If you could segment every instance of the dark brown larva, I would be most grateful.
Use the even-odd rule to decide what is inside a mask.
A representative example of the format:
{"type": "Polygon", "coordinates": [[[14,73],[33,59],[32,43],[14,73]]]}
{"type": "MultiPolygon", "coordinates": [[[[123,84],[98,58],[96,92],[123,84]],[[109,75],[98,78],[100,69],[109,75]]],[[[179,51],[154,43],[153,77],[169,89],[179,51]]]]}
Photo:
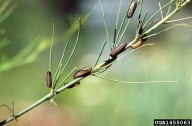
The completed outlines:
{"type": "Polygon", "coordinates": [[[81,77],[85,77],[91,74],[92,68],[88,66],[86,67],[76,71],[73,76],[74,79],[81,77]]]}
{"type": "Polygon", "coordinates": [[[127,14],[127,18],[131,18],[133,15],[136,9],[137,5],[137,1],[133,1],[131,4],[131,5],[127,14]]]}
{"type": "MultiPolygon", "coordinates": [[[[74,72],[73,78],[75,79],[81,77],[85,77],[91,74],[92,68],[88,66],[86,67],[81,69],[74,72]]],[[[68,87],[69,89],[74,87],[78,85],[80,85],[80,81],[79,81],[74,84],[68,87]]]]}
{"type": "Polygon", "coordinates": [[[135,49],[141,46],[147,39],[142,39],[144,40],[140,40],[136,42],[129,46],[133,49],[135,49]]]}
{"type": "Polygon", "coordinates": [[[110,56],[113,57],[117,57],[117,55],[118,55],[125,50],[125,48],[127,45],[127,43],[123,42],[122,43],[118,45],[115,49],[111,51],[110,56]]]}
{"type": "Polygon", "coordinates": [[[47,83],[47,87],[51,88],[52,86],[52,76],[50,71],[48,71],[47,74],[46,79],[47,83]]]}

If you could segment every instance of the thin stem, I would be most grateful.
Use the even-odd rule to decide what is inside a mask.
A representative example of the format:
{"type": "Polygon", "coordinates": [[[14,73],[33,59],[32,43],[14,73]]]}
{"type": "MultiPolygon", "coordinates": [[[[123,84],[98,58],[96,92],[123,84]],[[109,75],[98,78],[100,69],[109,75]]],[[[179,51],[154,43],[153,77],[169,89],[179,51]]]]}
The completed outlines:
{"type": "Polygon", "coordinates": [[[139,47],[128,52],[123,55],[116,60],[118,60],[133,52],[139,49],[140,48],[147,46],[152,46],[156,44],[153,43],[148,43],[150,44],[145,44],[139,47]]]}
{"type": "Polygon", "coordinates": [[[171,29],[172,28],[176,27],[177,26],[181,26],[192,27],[192,25],[186,24],[176,24],[172,26],[159,32],[149,35],[148,35],[142,39],[153,37],[154,37],[154,36],[166,31],[171,29]]]}
{"type": "Polygon", "coordinates": [[[13,113],[13,112],[9,106],[5,105],[0,105],[0,107],[3,106],[7,108],[7,110],[8,108],[11,113],[13,113]]]}
{"type": "Polygon", "coordinates": [[[171,13],[162,20],[156,24],[144,33],[143,36],[146,35],[158,27],[162,24],[166,22],[164,21],[166,21],[174,15],[179,11],[189,2],[190,2],[190,0],[186,0],[188,1],[185,1],[182,5],[177,8],[171,13]]]}
{"type": "Polygon", "coordinates": [[[60,77],[62,66],[62,64],[58,64],[58,69],[55,74],[56,78],[56,80],[54,82],[53,88],[51,88],[55,90],[55,87],[60,77]]]}
{"type": "Polygon", "coordinates": [[[114,49],[116,45],[116,32],[118,24],[119,17],[122,5],[122,0],[120,0],[120,2],[117,16],[116,21],[115,29],[114,40],[114,49]]]}
{"type": "Polygon", "coordinates": [[[95,68],[100,58],[106,44],[106,39],[105,39],[102,46],[100,53],[94,66],[94,68],[95,68]]]}
{"type": "Polygon", "coordinates": [[[60,83],[55,89],[56,90],[60,87],[67,78],[78,68],[76,67],[72,70],[71,71],[60,83]]]}
{"type": "MultiPolygon", "coordinates": [[[[129,20],[126,25],[118,41],[116,44],[116,47],[120,42],[121,40],[124,35],[124,34],[126,31],[128,27],[131,20],[129,20]]],[[[130,19],[132,19],[131,17],[130,19]]]]}
{"type": "Polygon", "coordinates": [[[158,18],[149,23],[148,24],[146,27],[155,22],[161,20],[158,18]]]}
{"type": "Polygon", "coordinates": [[[117,29],[115,28],[114,32],[114,36],[113,45],[113,50],[115,48],[116,44],[116,33],[117,29]]]}
{"type": "Polygon", "coordinates": [[[63,72],[68,64],[74,53],[78,43],[80,34],[81,26],[80,28],[81,24],[81,20],[79,17],[79,29],[77,35],[76,42],[70,55],[68,59],[60,73],[57,79],[58,81],[61,76],[63,72]]]}
{"type": "Polygon", "coordinates": [[[140,22],[140,18],[138,24],[140,24],[140,25],[136,31],[136,34],[135,39],[139,33],[139,30],[142,29],[140,28],[145,29],[142,27],[146,17],[148,12],[146,12],[141,22],[141,25],[140,22]]]}
{"type": "Polygon", "coordinates": [[[143,6],[143,0],[139,1],[140,3],[140,10],[138,19],[142,18],[141,17],[143,6]]]}
{"type": "Polygon", "coordinates": [[[156,14],[157,16],[157,12],[158,13],[164,8],[170,4],[170,3],[174,1],[175,0],[172,0],[169,2],[160,9],[150,17],[148,21],[147,21],[143,27],[145,27],[156,14]]]}
{"type": "Polygon", "coordinates": [[[14,117],[14,101],[12,101],[12,114],[14,117]]]}
{"type": "Polygon", "coordinates": [[[115,28],[117,29],[118,22],[121,9],[122,5],[122,0],[120,0],[120,2],[118,12],[116,20],[116,23],[115,28]]]}
{"type": "Polygon", "coordinates": [[[184,20],[192,18],[192,16],[184,18],[173,20],[164,22],[166,23],[170,23],[178,21],[184,20]]]}
{"type": "Polygon", "coordinates": [[[52,40],[50,50],[49,63],[49,70],[51,73],[52,60],[52,49],[53,43],[54,39],[53,41],[54,35],[54,22],[53,25],[53,29],[52,36],[52,40]]]}
{"type": "Polygon", "coordinates": [[[112,49],[112,48],[109,35],[108,30],[106,18],[103,7],[102,6],[101,1],[99,0],[100,6],[101,8],[104,21],[105,28],[108,41],[110,48],[111,51],[112,49]]]}
{"type": "MultiPolygon", "coordinates": [[[[124,16],[123,20],[121,24],[117,34],[115,44],[116,42],[115,48],[118,44],[118,42],[119,36],[121,32],[125,21],[127,17],[128,16],[126,16],[128,12],[130,7],[133,0],[131,0],[130,5],[129,3],[128,9],[124,16]]],[[[129,18],[129,19],[128,23],[131,19],[133,18],[129,18]]]]}
{"type": "Polygon", "coordinates": [[[141,55],[143,55],[151,53],[152,52],[143,52],[145,53],[141,53],[135,56],[133,56],[129,58],[122,61],[120,62],[125,62],[127,60],[131,60],[140,56],[141,55]]]}
{"type": "Polygon", "coordinates": [[[67,42],[62,54],[61,58],[55,73],[53,80],[53,83],[55,86],[56,82],[55,84],[56,80],[55,81],[56,77],[61,73],[59,71],[58,73],[59,67],[60,67],[62,62],[65,55],[65,53],[67,49],[69,41],[68,39],[67,42]]]}
{"type": "Polygon", "coordinates": [[[159,5],[161,11],[160,11],[162,19],[163,19],[163,13],[161,7],[161,2],[160,4],[159,0],[158,1],[159,5]]]}
{"type": "Polygon", "coordinates": [[[166,16],[168,15],[171,8],[171,5],[169,5],[168,10],[166,16]]]}
{"type": "Polygon", "coordinates": [[[104,61],[97,66],[92,70],[92,73],[94,73],[94,74],[98,74],[103,72],[106,71],[113,63],[117,61],[115,58],[113,61],[112,59],[108,59],[104,61]],[[107,63],[108,61],[109,63],[107,63]],[[111,60],[111,61],[110,60],[111,60]],[[109,61],[110,61],[110,62],[109,61]],[[107,63],[107,64],[106,64],[107,63]]]}
{"type": "Polygon", "coordinates": [[[10,122],[19,117],[31,110],[44,102],[51,99],[52,98],[56,95],[60,93],[64,90],[68,88],[70,86],[78,82],[84,78],[82,77],[80,78],[78,78],[72,81],[66,85],[62,87],[53,93],[48,94],[33,104],[21,111],[17,114],[15,114],[14,118],[12,117],[10,117],[1,122],[0,121],[0,126],[10,122]]]}
{"type": "Polygon", "coordinates": [[[153,83],[178,83],[178,81],[152,81],[138,82],[130,82],[117,80],[108,78],[103,78],[105,77],[98,76],[94,74],[94,76],[102,79],[114,82],[117,82],[131,84],[140,84],[153,83]]]}
{"type": "Polygon", "coordinates": [[[55,94],[61,93],[61,92],[69,87],[74,84],[78,82],[84,78],[85,77],[80,77],[72,81],[66,85],[65,85],[54,92],[57,93],[55,94]]]}

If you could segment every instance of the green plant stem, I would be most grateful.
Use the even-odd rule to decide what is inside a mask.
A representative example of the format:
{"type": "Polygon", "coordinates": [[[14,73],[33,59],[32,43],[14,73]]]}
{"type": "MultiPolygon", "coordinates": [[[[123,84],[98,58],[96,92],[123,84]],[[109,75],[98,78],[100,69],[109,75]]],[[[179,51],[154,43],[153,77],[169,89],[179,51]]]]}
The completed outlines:
{"type": "Polygon", "coordinates": [[[105,77],[98,76],[94,74],[93,76],[106,80],[114,82],[117,82],[131,84],[140,84],[153,83],[178,83],[178,81],[151,81],[137,82],[130,82],[117,80],[108,78],[103,78],[105,77]]]}
{"type": "Polygon", "coordinates": [[[8,109],[9,109],[10,112],[13,113],[12,109],[8,106],[6,105],[0,105],[0,107],[4,106],[5,107],[8,109]]]}
{"type": "Polygon", "coordinates": [[[104,23],[106,31],[107,38],[110,48],[111,51],[112,49],[112,45],[111,44],[109,35],[108,30],[106,18],[103,7],[100,0],[99,1],[101,8],[104,21],[104,23]]]}
{"type": "Polygon", "coordinates": [[[156,15],[160,12],[161,12],[163,8],[164,8],[174,1],[175,0],[172,0],[169,2],[156,12],[153,14],[143,26],[144,29],[149,23],[155,15],[156,15]]]}
{"type": "Polygon", "coordinates": [[[190,2],[190,0],[186,0],[188,1],[185,1],[182,5],[177,8],[163,19],[159,22],[156,24],[151,28],[145,32],[143,36],[149,33],[158,27],[162,24],[166,22],[164,21],[166,21],[179,11],[189,2],[190,2]]]}
{"type": "MultiPolygon", "coordinates": [[[[62,74],[67,66],[73,55],[75,51],[79,41],[81,26],[81,18],[77,19],[79,20],[79,27],[76,40],[75,44],[69,57],[64,66],[61,70],[60,73],[59,72],[56,80],[54,84],[54,89],[55,87],[57,82],[60,78],[62,74]]],[[[62,59],[62,58],[61,57],[61,59],[62,59]]]]}
{"type": "Polygon", "coordinates": [[[59,85],[54,89],[56,90],[60,87],[69,76],[78,68],[76,67],[72,70],[71,71],[60,83],[61,84],[57,84],[59,85]]]}
{"type": "Polygon", "coordinates": [[[56,70],[53,80],[53,85],[54,83],[53,89],[55,87],[57,80],[56,78],[59,78],[60,74],[61,66],[63,59],[65,55],[65,53],[67,49],[69,41],[68,39],[65,47],[63,51],[63,53],[61,57],[60,61],[56,70]]]}
{"type": "Polygon", "coordinates": [[[117,16],[116,21],[115,29],[117,29],[119,17],[121,9],[122,4],[122,0],[120,0],[120,2],[118,12],[117,16]]]}
{"type": "Polygon", "coordinates": [[[100,58],[102,53],[103,53],[104,48],[106,44],[106,40],[104,40],[100,53],[94,66],[94,68],[95,68],[100,58]]]}
{"type": "MultiPolygon", "coordinates": [[[[189,0],[186,1],[175,9],[173,12],[168,15],[163,19],[156,24],[144,33],[141,37],[148,38],[143,36],[145,36],[152,31],[162,24],[164,23],[170,18],[183,8],[185,6],[186,6],[187,3],[191,1],[189,0]]],[[[157,11],[145,24],[143,27],[144,28],[152,18],[153,16],[154,18],[154,15],[155,15],[161,10],[157,11]]],[[[125,49],[129,48],[131,44],[132,45],[135,41],[135,39],[133,40],[129,43],[128,44],[125,49]]],[[[110,65],[111,65],[115,62],[113,62],[107,65],[102,67],[102,69],[104,69],[110,65]]],[[[169,1],[169,3],[162,7],[161,9],[162,9],[169,4],[171,3],[169,1]]],[[[173,2],[173,1],[174,0],[170,1],[173,2]]],[[[158,35],[156,34],[155,34],[153,35],[158,35]]],[[[145,15],[144,18],[145,20],[145,15]]],[[[151,35],[150,37],[152,37],[151,35]]]]}
{"type": "Polygon", "coordinates": [[[119,39],[116,43],[116,48],[122,39],[124,35],[124,34],[126,31],[129,25],[132,18],[130,18],[127,23],[119,39]]]}
{"type": "MultiPolygon", "coordinates": [[[[115,48],[118,44],[118,41],[120,41],[119,38],[121,32],[125,21],[127,18],[127,14],[131,5],[131,4],[133,0],[131,0],[130,5],[129,3],[128,9],[124,16],[123,20],[117,33],[116,39],[115,44],[116,42],[115,48]]],[[[129,21],[133,18],[131,18],[127,20],[129,20],[129,21]]]]}
{"type": "Polygon", "coordinates": [[[54,92],[52,93],[50,93],[46,95],[42,98],[33,104],[28,107],[17,114],[14,115],[14,117],[13,119],[13,117],[10,117],[1,122],[0,121],[0,126],[4,125],[5,124],[14,120],[14,119],[15,118],[17,118],[21,116],[34,108],[46,101],[51,99],[56,95],[60,93],[64,90],[68,88],[70,86],[83,79],[83,77],[79,78],[78,78],[72,81],[66,85],[60,88],[54,92]]]}
{"type": "Polygon", "coordinates": [[[148,35],[145,37],[143,37],[143,39],[152,37],[166,31],[171,29],[177,26],[183,26],[192,28],[192,25],[188,24],[176,24],[172,26],[159,32],[151,34],[152,35],[148,35]]]}
{"type": "Polygon", "coordinates": [[[52,36],[52,40],[50,49],[49,62],[49,70],[51,73],[52,60],[52,50],[54,38],[54,22],[53,24],[53,29],[52,36]]]}
{"type": "MultiPolygon", "coordinates": [[[[185,6],[187,6],[185,5],[191,1],[189,0],[186,1],[173,11],[163,19],[156,24],[144,33],[141,37],[145,36],[151,32],[162,24],[164,23],[174,15],[178,12],[185,6]]],[[[136,41],[135,40],[131,41],[127,46],[126,49],[136,41]]],[[[151,35],[150,37],[152,37],[151,35]]]]}
{"type": "MultiPolygon", "coordinates": [[[[9,122],[14,120],[14,118],[17,118],[21,116],[31,110],[44,102],[53,98],[53,97],[69,87],[70,86],[74,84],[84,78],[82,77],[80,78],[78,78],[72,81],[66,85],[60,88],[54,92],[52,93],[50,93],[45,96],[30,106],[23,110],[17,114],[16,113],[13,119],[13,117],[10,117],[5,120],[1,122],[0,121],[0,125],[3,125],[9,122]]],[[[146,35],[162,24],[170,18],[179,11],[189,2],[190,2],[190,0],[186,0],[185,2],[176,8],[173,12],[166,16],[166,17],[156,24],[151,28],[144,33],[143,36],[146,35]]],[[[136,41],[134,41],[134,40],[128,44],[126,48],[127,48],[136,41]]],[[[155,82],[159,82],[157,81],[150,81],[146,82],[142,82],[144,83],[155,82]]],[[[112,81],[116,81],[118,80],[114,80],[112,81]]],[[[173,82],[175,81],[171,81],[169,82],[173,82]]],[[[165,81],[160,81],[163,82],[165,81]]],[[[110,78],[109,80],[111,80],[110,78]]],[[[78,39],[77,40],[78,42],[78,39]]]]}

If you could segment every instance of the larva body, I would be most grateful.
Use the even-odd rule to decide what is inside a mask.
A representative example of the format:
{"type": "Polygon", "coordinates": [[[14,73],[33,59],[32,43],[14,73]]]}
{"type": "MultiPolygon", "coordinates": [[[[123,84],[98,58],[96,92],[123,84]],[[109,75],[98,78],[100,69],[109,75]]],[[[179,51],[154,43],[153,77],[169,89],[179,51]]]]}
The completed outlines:
{"type": "Polygon", "coordinates": [[[73,76],[74,79],[81,77],[85,77],[91,74],[92,68],[88,66],[86,67],[76,71],[73,76]]]}
{"type": "Polygon", "coordinates": [[[131,18],[133,15],[136,9],[137,5],[137,1],[133,1],[131,4],[131,5],[127,14],[127,18],[131,18]]]}
{"type": "MultiPolygon", "coordinates": [[[[88,66],[86,67],[81,69],[74,72],[73,78],[75,79],[81,77],[85,77],[91,74],[92,68],[88,66]]],[[[80,84],[80,81],[79,81],[74,84],[68,87],[69,89],[74,87],[80,84]]]]}
{"type": "Polygon", "coordinates": [[[111,51],[110,56],[114,58],[118,56],[116,55],[118,55],[125,50],[125,48],[127,45],[127,43],[123,42],[122,43],[118,45],[115,49],[111,51]]]}
{"type": "Polygon", "coordinates": [[[47,87],[51,88],[52,86],[52,75],[50,71],[47,72],[46,81],[47,83],[47,87]]]}
{"type": "Polygon", "coordinates": [[[141,46],[147,39],[142,39],[144,40],[140,40],[136,42],[129,46],[133,49],[135,49],[141,46]]]}

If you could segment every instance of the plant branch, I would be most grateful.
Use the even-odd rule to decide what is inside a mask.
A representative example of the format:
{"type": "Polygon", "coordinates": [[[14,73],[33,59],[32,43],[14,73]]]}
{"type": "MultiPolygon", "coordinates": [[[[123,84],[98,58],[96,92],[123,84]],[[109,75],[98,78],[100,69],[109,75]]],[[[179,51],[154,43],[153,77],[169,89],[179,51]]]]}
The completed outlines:
{"type": "Polygon", "coordinates": [[[10,117],[1,122],[0,121],[0,126],[1,126],[14,120],[14,119],[15,118],[16,119],[29,111],[41,104],[46,101],[51,99],[56,95],[60,93],[64,90],[68,88],[70,86],[78,82],[84,78],[82,77],[80,78],[78,78],[65,85],[54,92],[51,92],[36,102],[23,110],[17,114],[14,115],[14,117],[13,119],[13,117],[10,117]]]}
{"type": "Polygon", "coordinates": [[[190,2],[190,0],[186,0],[188,1],[185,1],[182,5],[177,8],[163,19],[151,28],[145,32],[143,36],[149,33],[158,27],[162,24],[164,23],[174,15],[178,12],[189,2],[190,2]]]}
{"type": "MultiPolygon", "coordinates": [[[[72,72],[58,85],[58,90],[56,87],[56,90],[51,89],[51,92],[33,104],[21,111],[19,113],[14,115],[14,118],[13,116],[8,118],[1,122],[0,121],[0,126],[5,124],[14,120],[31,110],[44,102],[48,100],[50,100],[50,102],[54,103],[53,99],[56,95],[60,93],[69,87],[75,84],[84,78],[86,77],[80,77],[63,86],[60,88],[59,88],[63,82],[72,72]]],[[[190,0],[186,0],[186,1],[178,5],[175,10],[168,15],[141,35],[140,38],[144,39],[149,37],[147,35],[162,24],[167,23],[165,22],[169,19],[184,7],[190,0]]],[[[123,56],[117,59],[110,58],[97,66],[93,68],[92,75],[95,76],[101,78],[105,79],[102,77],[97,76],[96,73],[100,73],[106,70],[115,62],[119,59],[123,57],[123,56]],[[107,60],[108,61],[111,60],[111,62],[107,64],[107,60]],[[94,72],[95,70],[95,74],[94,72]]],[[[80,34],[80,28],[79,28],[76,42],[71,54],[67,62],[63,68],[63,69],[60,68],[61,62],[59,64],[58,69],[58,80],[66,67],[71,58],[72,57],[78,43],[80,34]]],[[[121,36],[120,37],[120,32],[122,28],[123,25],[120,27],[115,43],[118,44],[122,38],[127,28],[130,21],[130,19],[129,19],[121,36]]],[[[161,82],[176,82],[174,81],[156,81],[138,82],[127,82],[116,80],[111,79],[107,79],[105,78],[107,80],[125,83],[142,83],[161,82]]],[[[102,5],[101,6],[102,12],[103,12],[105,27],[106,28],[107,40],[109,42],[110,50],[112,46],[109,39],[108,30],[106,23],[106,21],[102,5]]],[[[175,0],[170,0],[172,1],[162,7],[160,7],[160,10],[159,10],[147,21],[143,27],[144,28],[154,16],[155,15],[159,12],[162,11],[163,8],[175,0]]],[[[103,48],[105,47],[106,41],[104,41],[104,43],[101,49],[101,51],[98,59],[96,63],[96,65],[98,61],[102,52],[103,52],[103,48]]],[[[129,43],[126,47],[126,49],[135,42],[136,37],[134,40],[129,43]]],[[[79,23],[81,27],[81,24],[80,20],[79,18],[79,23]]],[[[122,22],[124,25],[125,17],[124,20],[122,22]]],[[[100,4],[101,4],[100,0],[99,0],[100,4]]],[[[51,68],[48,69],[51,70],[51,68]]],[[[57,74],[55,75],[56,77],[57,75],[57,74]]],[[[133,49],[132,51],[134,51],[133,49]]],[[[126,53],[125,55],[127,55],[126,53]]],[[[142,6],[141,7],[142,9],[142,6]]]]}

